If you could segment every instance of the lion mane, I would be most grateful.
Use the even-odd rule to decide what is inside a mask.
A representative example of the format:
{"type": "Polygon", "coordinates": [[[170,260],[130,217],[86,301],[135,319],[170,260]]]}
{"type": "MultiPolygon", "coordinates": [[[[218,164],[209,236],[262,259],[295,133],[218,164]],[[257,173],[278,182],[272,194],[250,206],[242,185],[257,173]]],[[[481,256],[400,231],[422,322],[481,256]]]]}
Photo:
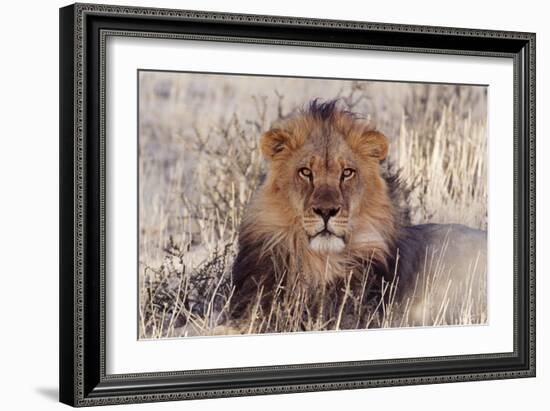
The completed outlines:
{"type": "Polygon", "coordinates": [[[269,307],[273,299],[286,293],[307,293],[313,299],[320,294],[332,293],[336,296],[342,288],[359,284],[368,272],[370,283],[376,288],[383,280],[392,281],[398,277],[399,290],[407,289],[418,272],[429,236],[439,231],[431,225],[410,226],[409,211],[406,205],[406,191],[397,175],[381,165],[388,153],[388,142],[385,136],[365,120],[350,112],[340,109],[336,101],[320,102],[314,99],[308,106],[290,117],[276,123],[261,136],[260,147],[268,166],[267,175],[245,210],[239,233],[238,250],[232,273],[234,292],[232,299],[233,314],[239,318],[250,305],[269,307]]]}

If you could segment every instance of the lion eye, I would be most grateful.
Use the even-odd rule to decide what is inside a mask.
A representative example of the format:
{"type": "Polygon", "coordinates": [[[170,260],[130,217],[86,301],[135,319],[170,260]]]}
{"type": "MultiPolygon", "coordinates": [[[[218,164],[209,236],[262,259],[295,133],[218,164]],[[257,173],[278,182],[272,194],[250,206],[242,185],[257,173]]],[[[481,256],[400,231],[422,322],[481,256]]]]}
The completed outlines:
{"type": "Polygon", "coordinates": [[[350,168],[347,168],[343,170],[342,174],[342,178],[344,179],[348,179],[354,176],[355,172],[355,170],[350,168]]]}
{"type": "Polygon", "coordinates": [[[302,177],[309,180],[312,178],[312,172],[309,168],[303,167],[298,170],[298,174],[302,177]]]}

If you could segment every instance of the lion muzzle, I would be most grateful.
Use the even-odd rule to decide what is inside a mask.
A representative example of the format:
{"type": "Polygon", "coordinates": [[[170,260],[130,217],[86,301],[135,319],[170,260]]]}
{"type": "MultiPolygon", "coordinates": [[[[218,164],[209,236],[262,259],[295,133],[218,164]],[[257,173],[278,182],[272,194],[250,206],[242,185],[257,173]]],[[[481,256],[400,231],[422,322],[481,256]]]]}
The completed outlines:
{"type": "Polygon", "coordinates": [[[339,214],[341,207],[312,207],[313,214],[317,216],[317,220],[315,226],[315,232],[313,235],[309,235],[309,245],[312,250],[321,253],[337,253],[343,251],[345,244],[343,236],[337,234],[331,224],[331,220],[339,214]]]}

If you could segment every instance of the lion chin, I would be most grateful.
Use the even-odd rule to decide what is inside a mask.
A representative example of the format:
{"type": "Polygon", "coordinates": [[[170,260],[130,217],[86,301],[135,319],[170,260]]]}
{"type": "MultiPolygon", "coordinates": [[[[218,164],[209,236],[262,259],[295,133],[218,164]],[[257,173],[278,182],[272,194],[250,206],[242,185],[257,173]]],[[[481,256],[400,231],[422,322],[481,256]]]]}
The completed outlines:
{"type": "Polygon", "coordinates": [[[324,254],[335,253],[339,253],[344,250],[345,246],[343,239],[335,235],[328,233],[321,233],[310,239],[309,244],[310,249],[318,253],[324,254]]]}

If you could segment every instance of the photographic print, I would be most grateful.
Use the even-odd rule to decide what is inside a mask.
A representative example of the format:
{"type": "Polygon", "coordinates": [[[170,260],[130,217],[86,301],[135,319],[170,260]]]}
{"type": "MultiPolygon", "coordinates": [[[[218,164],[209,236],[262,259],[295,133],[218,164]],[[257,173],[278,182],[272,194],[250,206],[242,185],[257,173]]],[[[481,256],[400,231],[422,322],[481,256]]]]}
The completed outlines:
{"type": "Polygon", "coordinates": [[[75,4],[60,8],[60,220],[59,357],[60,401],[74,406],[87,406],[532,377],[536,375],[535,284],[535,33],[429,26],[87,4],[75,4]]]}
{"type": "Polygon", "coordinates": [[[182,337],[485,324],[487,320],[487,86],[481,85],[448,84],[157,71],[138,71],[139,170],[138,187],[139,226],[139,339],[182,337]]]}

